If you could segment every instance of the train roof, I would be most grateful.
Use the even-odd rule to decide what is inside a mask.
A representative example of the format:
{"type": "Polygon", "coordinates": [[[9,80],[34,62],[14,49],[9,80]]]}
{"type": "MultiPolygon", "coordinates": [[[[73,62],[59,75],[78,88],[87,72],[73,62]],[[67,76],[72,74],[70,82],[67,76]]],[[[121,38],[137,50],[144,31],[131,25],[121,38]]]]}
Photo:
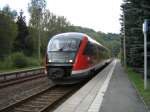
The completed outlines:
{"type": "Polygon", "coordinates": [[[84,38],[82,37],[87,37],[90,42],[97,44],[107,49],[106,47],[105,47],[101,44],[95,40],[91,38],[91,37],[86,34],[77,32],[66,32],[68,33],[64,33],[58,34],[52,37],[53,38],[60,38],[64,37],[67,38],[71,37],[74,38],[78,38],[82,40],[84,38]]]}
{"type": "Polygon", "coordinates": [[[83,33],[71,32],[66,32],[68,33],[64,33],[58,34],[52,37],[53,38],[62,38],[63,37],[68,38],[72,37],[73,38],[77,38],[82,39],[84,35],[83,33]]]}

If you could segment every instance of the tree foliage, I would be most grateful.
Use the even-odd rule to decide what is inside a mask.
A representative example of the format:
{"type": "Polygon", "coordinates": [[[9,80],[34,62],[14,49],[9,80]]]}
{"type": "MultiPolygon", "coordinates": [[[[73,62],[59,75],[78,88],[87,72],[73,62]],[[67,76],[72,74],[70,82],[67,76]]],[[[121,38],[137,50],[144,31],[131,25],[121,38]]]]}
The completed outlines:
{"type": "MultiPolygon", "coordinates": [[[[144,49],[143,44],[144,40],[142,29],[142,23],[143,23],[145,18],[149,18],[150,20],[150,1],[146,0],[124,0],[124,2],[121,7],[124,15],[125,16],[121,15],[121,24],[122,28],[121,27],[122,34],[124,34],[124,30],[123,29],[125,29],[126,45],[127,63],[129,65],[135,68],[139,68],[143,68],[144,63],[143,62],[143,55],[144,49]]],[[[150,45],[149,36],[148,39],[148,55],[150,54],[150,45]]],[[[150,58],[148,57],[148,61],[150,61],[150,58]]],[[[139,70],[141,69],[137,69],[139,70]]]]}
{"type": "Polygon", "coordinates": [[[39,25],[41,22],[43,18],[42,19],[43,15],[44,10],[45,12],[46,5],[46,1],[44,0],[31,0],[31,1],[28,5],[28,12],[29,12],[31,17],[29,21],[29,26],[35,28],[35,29],[39,27],[39,25]]]}
{"type": "Polygon", "coordinates": [[[21,9],[20,14],[19,16],[18,16],[16,24],[17,24],[18,30],[18,34],[16,38],[15,37],[14,46],[14,51],[17,52],[22,52],[27,55],[31,54],[29,53],[30,49],[29,40],[28,36],[29,34],[28,29],[26,25],[25,17],[23,16],[23,12],[21,9]]]}
{"type": "Polygon", "coordinates": [[[13,20],[15,20],[17,16],[17,11],[15,10],[10,10],[12,9],[8,6],[10,5],[6,5],[5,7],[4,5],[2,12],[0,13],[4,13],[3,14],[8,16],[13,20]]]}
{"type": "MultiPolygon", "coordinates": [[[[12,52],[13,44],[15,38],[17,34],[17,27],[13,19],[9,14],[3,12],[5,11],[3,10],[1,11],[0,12],[0,53],[1,51],[0,55],[0,59],[3,59],[4,57],[12,52]]],[[[11,13],[10,9],[8,12],[11,13]]]]}

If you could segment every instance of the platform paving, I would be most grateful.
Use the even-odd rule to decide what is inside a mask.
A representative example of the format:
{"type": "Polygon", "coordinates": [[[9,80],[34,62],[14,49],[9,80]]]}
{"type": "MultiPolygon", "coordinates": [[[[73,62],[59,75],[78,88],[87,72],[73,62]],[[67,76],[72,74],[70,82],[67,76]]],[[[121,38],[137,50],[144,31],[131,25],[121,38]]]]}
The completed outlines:
{"type": "Polygon", "coordinates": [[[115,69],[110,82],[108,88],[107,92],[105,93],[103,102],[99,111],[100,112],[148,112],[148,109],[147,111],[146,107],[143,102],[140,98],[135,89],[130,81],[129,82],[128,76],[124,69],[121,65],[120,61],[118,61],[118,62],[115,69]]]}
{"type": "Polygon", "coordinates": [[[56,112],[147,112],[147,111],[144,104],[143,103],[140,99],[132,85],[128,79],[127,75],[124,71],[120,64],[119,60],[115,60],[104,69],[96,76],[78,91],[71,97],[67,100],[55,110],[53,111],[56,112]]]}

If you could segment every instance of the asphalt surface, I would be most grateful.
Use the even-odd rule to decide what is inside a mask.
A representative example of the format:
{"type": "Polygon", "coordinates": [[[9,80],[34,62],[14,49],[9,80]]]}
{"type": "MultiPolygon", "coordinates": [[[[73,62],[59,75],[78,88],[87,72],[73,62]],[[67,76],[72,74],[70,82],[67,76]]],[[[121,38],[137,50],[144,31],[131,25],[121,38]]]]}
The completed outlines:
{"type": "Polygon", "coordinates": [[[124,70],[120,63],[120,61],[118,61],[115,69],[110,82],[107,90],[104,96],[104,98],[99,112],[148,112],[146,108],[146,107],[143,102],[138,95],[135,89],[129,80],[127,74],[124,70]]]}

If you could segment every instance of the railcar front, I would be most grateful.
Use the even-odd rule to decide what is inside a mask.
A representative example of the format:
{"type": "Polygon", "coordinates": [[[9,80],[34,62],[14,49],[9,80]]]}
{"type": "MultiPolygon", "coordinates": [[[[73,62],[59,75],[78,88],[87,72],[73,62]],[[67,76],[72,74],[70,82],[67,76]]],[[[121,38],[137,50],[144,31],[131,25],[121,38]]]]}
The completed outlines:
{"type": "Polygon", "coordinates": [[[83,40],[83,36],[82,34],[70,33],[63,33],[65,34],[60,34],[53,37],[52,38],[49,42],[48,44],[46,58],[46,69],[48,78],[52,80],[54,83],[61,84],[69,84],[76,83],[82,80],[82,77],[78,77],[78,75],[74,75],[72,74],[73,64],[74,66],[76,59],[77,54],[78,56],[79,50],[83,40]]]}

